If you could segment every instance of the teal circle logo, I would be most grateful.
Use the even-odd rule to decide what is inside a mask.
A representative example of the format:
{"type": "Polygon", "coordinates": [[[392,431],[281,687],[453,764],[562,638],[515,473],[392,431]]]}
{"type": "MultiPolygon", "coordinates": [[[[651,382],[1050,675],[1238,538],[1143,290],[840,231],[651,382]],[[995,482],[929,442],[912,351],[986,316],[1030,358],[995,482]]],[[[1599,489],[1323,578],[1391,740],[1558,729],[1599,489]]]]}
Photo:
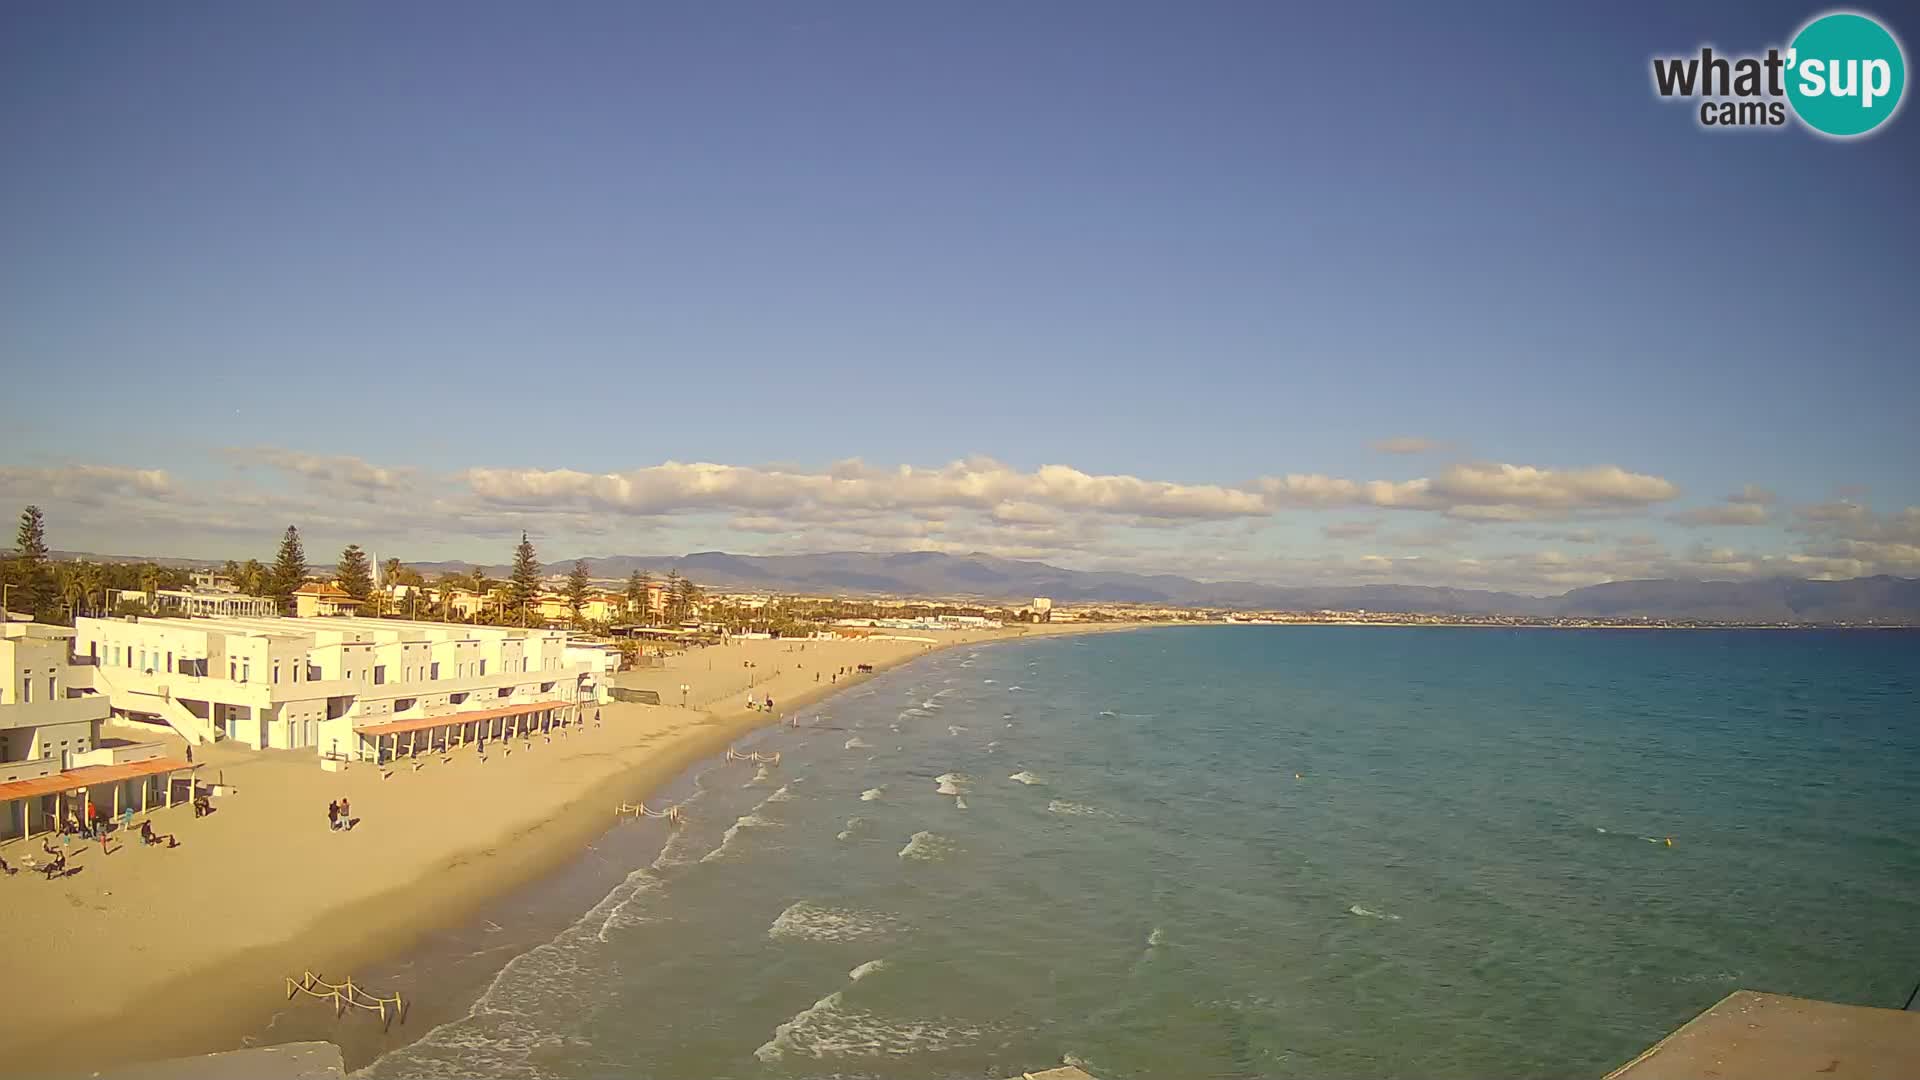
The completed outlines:
{"type": "Polygon", "coordinates": [[[1894,115],[1902,100],[1905,81],[1905,58],[1899,42],[1877,20],[1853,12],[1837,12],[1818,17],[1800,30],[1789,46],[1786,91],[1796,115],[1812,129],[1832,137],[1845,138],[1868,134],[1894,115]]]}

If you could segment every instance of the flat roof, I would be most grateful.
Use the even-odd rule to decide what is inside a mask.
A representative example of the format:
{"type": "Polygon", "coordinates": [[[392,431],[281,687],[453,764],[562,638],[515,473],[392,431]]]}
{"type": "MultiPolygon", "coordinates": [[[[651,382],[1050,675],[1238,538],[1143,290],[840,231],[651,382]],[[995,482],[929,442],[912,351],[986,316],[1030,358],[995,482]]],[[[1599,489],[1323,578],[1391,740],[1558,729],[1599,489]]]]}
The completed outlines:
{"type": "Polygon", "coordinates": [[[101,785],[195,767],[182,759],[158,758],[128,764],[83,767],[44,777],[0,784],[0,802],[4,802],[101,785]]]}
{"type": "Polygon", "coordinates": [[[1842,1004],[1743,990],[1733,992],[1629,1063],[1609,1074],[1607,1080],[1690,1080],[1710,1076],[1726,1080],[1863,1080],[1913,1075],[1920,1058],[1920,1012],[1842,1004]]]}
{"type": "Polygon", "coordinates": [[[440,716],[394,721],[364,726],[356,726],[354,730],[359,734],[377,736],[423,730],[428,728],[530,714],[575,704],[567,701],[549,701],[545,702],[445,714],[440,716]]]}

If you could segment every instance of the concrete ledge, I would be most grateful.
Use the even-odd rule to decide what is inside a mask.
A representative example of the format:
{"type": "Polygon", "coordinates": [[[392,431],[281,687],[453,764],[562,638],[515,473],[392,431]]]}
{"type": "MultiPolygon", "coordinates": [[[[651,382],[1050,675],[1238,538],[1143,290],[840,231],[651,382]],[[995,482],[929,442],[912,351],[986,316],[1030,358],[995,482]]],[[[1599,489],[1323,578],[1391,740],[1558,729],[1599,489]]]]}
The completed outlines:
{"type": "Polygon", "coordinates": [[[1720,1080],[1903,1080],[1920,1075],[1920,1013],[1841,1004],[1742,990],[1732,993],[1636,1058],[1608,1075],[1607,1080],[1695,1080],[1707,1076],[1720,1080]]]}
{"type": "Polygon", "coordinates": [[[89,1074],[101,1080],[343,1080],[346,1074],[342,1051],[329,1042],[299,1042],[141,1064],[89,1074]]]}

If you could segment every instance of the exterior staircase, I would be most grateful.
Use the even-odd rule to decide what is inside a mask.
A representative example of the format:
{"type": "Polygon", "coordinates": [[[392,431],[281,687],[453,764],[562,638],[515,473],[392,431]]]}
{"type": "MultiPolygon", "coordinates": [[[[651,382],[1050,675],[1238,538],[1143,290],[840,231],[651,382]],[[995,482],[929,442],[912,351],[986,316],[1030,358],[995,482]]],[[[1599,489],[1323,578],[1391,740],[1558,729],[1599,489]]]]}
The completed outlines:
{"type": "Polygon", "coordinates": [[[166,692],[166,686],[162,685],[156,690],[118,685],[109,669],[94,665],[92,672],[94,693],[105,695],[113,707],[122,712],[152,713],[156,715],[191,745],[202,745],[223,739],[226,733],[208,717],[199,717],[166,692]]]}

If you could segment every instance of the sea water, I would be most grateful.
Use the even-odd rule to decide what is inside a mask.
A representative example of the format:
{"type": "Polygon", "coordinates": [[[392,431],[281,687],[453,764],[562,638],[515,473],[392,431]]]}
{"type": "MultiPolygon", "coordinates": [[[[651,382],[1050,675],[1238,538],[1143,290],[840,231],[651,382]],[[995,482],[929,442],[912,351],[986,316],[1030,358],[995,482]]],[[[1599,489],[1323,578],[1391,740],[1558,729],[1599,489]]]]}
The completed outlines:
{"type": "Polygon", "coordinates": [[[752,763],[709,763],[684,786],[687,824],[556,936],[508,960],[467,1011],[365,1068],[367,1077],[984,1078],[1076,1062],[1103,1078],[1600,1076],[1736,986],[1897,1008],[1920,973],[1920,634],[1892,631],[1560,631],[1432,628],[1177,628],[954,649],[878,677],[750,741],[782,762],[757,783],[752,763]]]}

